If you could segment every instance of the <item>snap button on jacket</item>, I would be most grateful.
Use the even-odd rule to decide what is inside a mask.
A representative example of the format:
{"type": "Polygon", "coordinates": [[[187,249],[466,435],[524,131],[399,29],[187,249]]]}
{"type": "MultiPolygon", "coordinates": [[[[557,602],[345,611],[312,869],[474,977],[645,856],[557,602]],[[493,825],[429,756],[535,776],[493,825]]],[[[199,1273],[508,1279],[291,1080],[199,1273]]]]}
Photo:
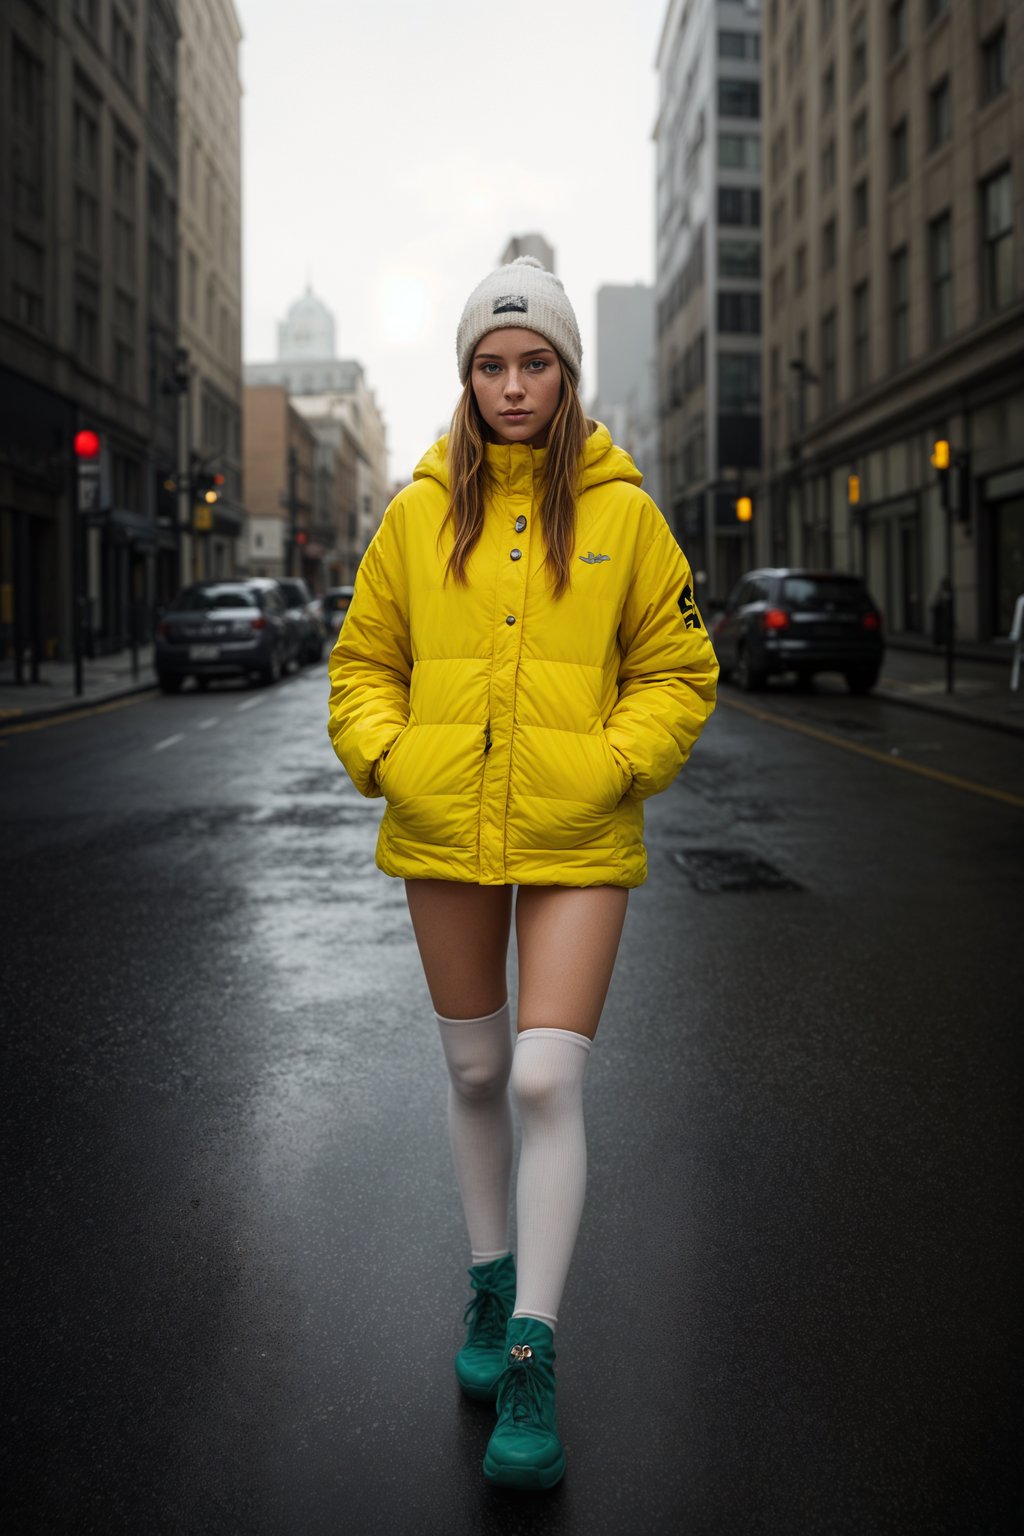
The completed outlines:
{"type": "Polygon", "coordinates": [[[411,484],[393,500],[359,567],[353,598],[330,660],[330,738],[358,791],[388,800],[377,844],[377,864],[390,876],[437,878],[484,884],[638,885],[646,878],[642,800],[668,787],[682,766],[714,707],[718,665],[695,603],[690,569],[662,514],[643,490],[635,465],[599,424],[587,439],[570,587],[559,599],[552,598],[540,515],[545,453],[525,445],[488,445],[491,480],[482,535],[468,562],[466,586],[444,575],[453,535],[442,526],[450,502],[444,437],[423,457],[411,484]]]}

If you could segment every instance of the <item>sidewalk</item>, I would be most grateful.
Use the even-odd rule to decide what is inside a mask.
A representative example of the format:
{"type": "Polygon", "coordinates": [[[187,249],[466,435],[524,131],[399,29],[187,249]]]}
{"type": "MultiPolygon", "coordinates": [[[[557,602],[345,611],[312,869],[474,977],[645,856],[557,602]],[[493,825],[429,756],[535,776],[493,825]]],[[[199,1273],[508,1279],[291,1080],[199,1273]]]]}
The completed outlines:
{"type": "MultiPolygon", "coordinates": [[[[134,675],[131,650],[127,650],[83,662],[83,691],[80,697],[75,695],[73,663],[67,662],[46,662],[40,666],[38,684],[27,680],[21,687],[14,682],[13,662],[0,662],[0,728],[94,707],[156,687],[156,678],[153,668],[153,644],[149,643],[138,648],[138,676],[134,675]]],[[[26,665],[25,676],[30,676],[26,665]]]]}
{"type": "MultiPolygon", "coordinates": [[[[1024,736],[1024,685],[1014,694],[1010,690],[1011,646],[968,646],[956,659],[954,674],[955,691],[951,697],[945,690],[945,655],[926,642],[911,638],[898,637],[889,641],[881,679],[874,695],[888,701],[1024,736]]],[[[0,664],[0,727],[94,707],[156,687],[151,644],[139,648],[138,677],[133,676],[131,652],[127,651],[83,663],[83,696],[75,697],[73,666],[69,663],[47,663],[41,668],[39,684],[15,685],[11,663],[0,664]]]]}
{"type": "Polygon", "coordinates": [[[924,641],[911,637],[894,637],[888,642],[881,678],[874,695],[888,701],[976,724],[1024,736],[1024,677],[1017,692],[1009,691],[1013,647],[1008,644],[985,646],[966,645],[955,657],[953,695],[946,693],[946,654],[924,641]]]}

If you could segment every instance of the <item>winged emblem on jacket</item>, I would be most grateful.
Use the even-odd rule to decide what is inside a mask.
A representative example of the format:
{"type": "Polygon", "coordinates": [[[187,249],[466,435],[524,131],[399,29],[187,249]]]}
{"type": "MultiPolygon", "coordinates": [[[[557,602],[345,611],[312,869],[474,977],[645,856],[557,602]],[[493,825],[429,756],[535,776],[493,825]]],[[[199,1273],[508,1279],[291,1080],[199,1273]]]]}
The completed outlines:
{"type": "Polygon", "coordinates": [[[590,551],[586,555],[578,557],[582,562],[594,565],[604,562],[610,561],[611,556],[601,553],[596,554],[590,551]]]}

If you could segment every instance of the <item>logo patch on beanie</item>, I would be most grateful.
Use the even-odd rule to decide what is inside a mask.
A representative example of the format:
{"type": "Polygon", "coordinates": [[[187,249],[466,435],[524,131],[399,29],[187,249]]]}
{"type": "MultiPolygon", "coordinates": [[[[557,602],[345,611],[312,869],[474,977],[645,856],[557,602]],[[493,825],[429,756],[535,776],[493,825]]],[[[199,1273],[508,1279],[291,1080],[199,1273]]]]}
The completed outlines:
{"type": "Polygon", "coordinates": [[[506,295],[497,297],[494,302],[492,313],[497,314],[512,312],[526,313],[528,309],[528,301],[526,295],[506,295]]]}

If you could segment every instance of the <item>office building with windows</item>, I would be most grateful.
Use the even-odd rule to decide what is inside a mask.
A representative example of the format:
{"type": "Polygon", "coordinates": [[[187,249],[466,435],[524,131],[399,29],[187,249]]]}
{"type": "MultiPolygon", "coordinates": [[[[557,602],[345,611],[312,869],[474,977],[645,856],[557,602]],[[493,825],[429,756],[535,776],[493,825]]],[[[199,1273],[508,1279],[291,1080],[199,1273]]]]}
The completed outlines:
{"type": "Polygon", "coordinates": [[[654,134],[657,161],[656,316],[659,415],[661,430],[661,488],[666,513],[692,562],[704,600],[723,598],[752,557],[749,527],[736,519],[736,502],[759,478],[761,458],[761,0],[669,0],[658,50],[659,105],[654,134]]]}
{"type": "Polygon", "coordinates": [[[951,565],[959,637],[984,641],[1007,632],[1015,598],[1024,588],[1024,239],[1024,111],[1010,81],[1024,76],[1024,7],[1007,0],[769,0],[764,7],[765,260],[765,466],[754,518],[759,559],[862,569],[894,632],[928,634],[932,599],[951,565]],[[954,462],[944,488],[929,459],[933,442],[948,440],[954,462]]]}

